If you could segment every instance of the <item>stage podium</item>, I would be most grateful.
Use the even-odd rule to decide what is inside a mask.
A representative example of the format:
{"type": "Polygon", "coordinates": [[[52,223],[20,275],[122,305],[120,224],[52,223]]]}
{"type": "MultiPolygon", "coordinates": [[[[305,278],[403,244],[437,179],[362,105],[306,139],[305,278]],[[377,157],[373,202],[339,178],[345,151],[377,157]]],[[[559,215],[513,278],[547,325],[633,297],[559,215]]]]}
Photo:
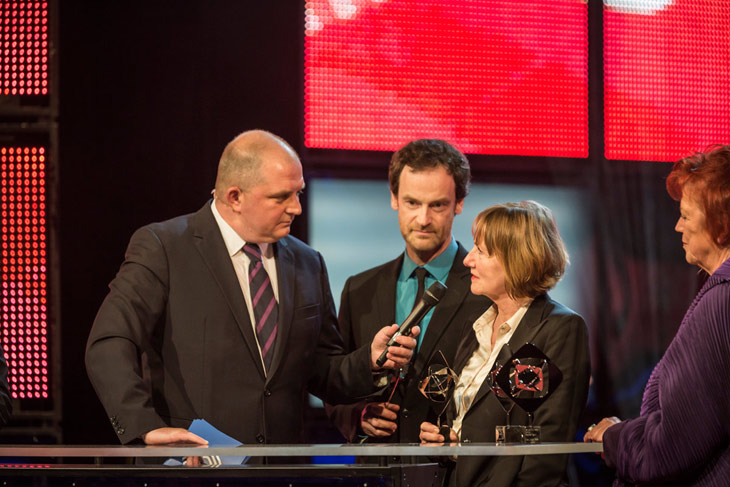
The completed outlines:
{"type": "Polygon", "coordinates": [[[389,487],[438,487],[441,483],[443,470],[437,462],[439,457],[561,454],[595,452],[602,452],[602,444],[568,443],[546,443],[534,445],[455,444],[440,446],[423,446],[415,444],[313,445],[244,445],[239,447],[147,446],[40,446],[34,445],[0,446],[0,478],[3,487],[24,486],[60,486],[69,487],[102,486],[106,487],[123,486],[155,487],[176,486],[226,487],[231,486],[299,487],[330,486],[389,487]],[[207,465],[198,467],[161,465],[164,459],[189,456],[250,457],[256,461],[243,465],[207,465]],[[274,459],[283,457],[308,459],[317,456],[352,456],[375,457],[379,463],[365,464],[277,464],[274,459]],[[415,464],[388,464],[389,457],[416,457],[433,459],[433,461],[415,464]]]}

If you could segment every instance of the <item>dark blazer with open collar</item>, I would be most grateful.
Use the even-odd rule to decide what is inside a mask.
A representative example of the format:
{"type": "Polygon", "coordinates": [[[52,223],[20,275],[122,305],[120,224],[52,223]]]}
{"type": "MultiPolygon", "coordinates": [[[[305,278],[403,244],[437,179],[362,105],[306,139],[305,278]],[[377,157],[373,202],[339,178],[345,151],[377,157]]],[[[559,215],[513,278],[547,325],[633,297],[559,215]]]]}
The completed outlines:
{"type": "MultiPolygon", "coordinates": [[[[586,326],[581,316],[544,294],[534,299],[509,342],[510,349],[515,353],[524,343],[533,343],[563,372],[563,380],[559,387],[534,414],[534,425],[541,425],[541,441],[546,442],[574,442],[579,419],[586,403],[590,373],[589,347],[586,326]]],[[[510,456],[494,457],[461,457],[451,464],[448,481],[450,486],[470,487],[479,486],[501,487],[514,486],[557,486],[566,480],[567,455],[537,455],[521,457],[510,456]]],[[[495,443],[495,426],[505,425],[506,413],[485,381],[463,419],[461,441],[468,443],[495,443]]],[[[459,374],[479,345],[472,326],[457,349],[454,370],[459,374]]],[[[515,405],[511,413],[511,424],[527,424],[527,414],[515,405]]],[[[454,417],[455,411],[452,407],[450,416],[454,417]]]]}
{"type": "MultiPolygon", "coordinates": [[[[448,290],[434,310],[420,348],[415,357],[407,377],[400,384],[391,401],[401,406],[396,433],[385,439],[379,438],[373,441],[383,442],[418,443],[421,422],[435,418],[431,403],[419,392],[418,385],[430,364],[439,364],[443,362],[439,351],[443,353],[449,365],[453,366],[455,350],[468,324],[467,318],[474,313],[485,310],[492,304],[487,298],[470,293],[471,277],[470,271],[462,264],[467,252],[459,243],[458,250],[445,284],[448,290]]],[[[344,287],[340,303],[339,322],[346,350],[355,350],[370,342],[380,328],[395,323],[396,285],[404,258],[402,253],[398,258],[349,278],[344,287]]],[[[352,406],[328,407],[328,414],[343,435],[351,442],[356,436],[362,410],[365,402],[352,406]]]]}
{"type": "Polygon", "coordinates": [[[196,213],[145,226],[133,234],[122,265],[96,317],[87,343],[86,362],[89,376],[119,438],[125,444],[153,429],[166,426],[188,427],[193,419],[203,418],[222,431],[244,443],[291,443],[301,441],[303,405],[307,390],[333,403],[363,397],[374,390],[368,345],[345,358],[323,257],[294,237],[285,237],[274,245],[279,291],[279,326],[271,370],[265,375],[245,300],[221,234],[208,203],[196,213]]]}

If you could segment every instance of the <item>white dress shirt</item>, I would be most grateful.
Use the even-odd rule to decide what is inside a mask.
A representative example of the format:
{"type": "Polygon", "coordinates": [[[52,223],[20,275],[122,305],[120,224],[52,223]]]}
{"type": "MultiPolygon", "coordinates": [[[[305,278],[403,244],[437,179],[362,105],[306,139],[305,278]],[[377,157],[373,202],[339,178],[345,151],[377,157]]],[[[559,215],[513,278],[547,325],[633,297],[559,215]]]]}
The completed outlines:
{"type": "Polygon", "coordinates": [[[464,417],[492,367],[503,345],[509,342],[532,301],[531,299],[516,311],[514,315],[500,325],[494,347],[490,345],[497,313],[496,307],[493,305],[474,322],[473,326],[479,346],[469,359],[461,373],[454,391],[454,398],[457,415],[452,426],[458,438],[460,438],[462,424],[464,417]]]}

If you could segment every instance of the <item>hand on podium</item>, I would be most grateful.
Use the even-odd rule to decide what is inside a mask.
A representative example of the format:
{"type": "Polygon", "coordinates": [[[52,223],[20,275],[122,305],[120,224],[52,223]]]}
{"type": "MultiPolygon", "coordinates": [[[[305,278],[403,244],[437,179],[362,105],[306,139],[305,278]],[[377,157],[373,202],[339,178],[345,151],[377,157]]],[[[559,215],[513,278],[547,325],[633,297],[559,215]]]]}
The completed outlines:
{"type": "MultiPolygon", "coordinates": [[[[440,434],[440,427],[428,422],[423,422],[420,427],[420,432],[419,436],[422,444],[434,446],[439,446],[444,444],[446,440],[442,434],[440,434]]],[[[459,441],[453,429],[449,429],[449,437],[448,442],[455,443],[459,441]]]]}
{"type": "Polygon", "coordinates": [[[207,445],[208,441],[193,433],[183,428],[163,427],[151,431],[145,434],[141,438],[145,444],[150,445],[178,444],[181,443],[188,444],[207,445]]]}

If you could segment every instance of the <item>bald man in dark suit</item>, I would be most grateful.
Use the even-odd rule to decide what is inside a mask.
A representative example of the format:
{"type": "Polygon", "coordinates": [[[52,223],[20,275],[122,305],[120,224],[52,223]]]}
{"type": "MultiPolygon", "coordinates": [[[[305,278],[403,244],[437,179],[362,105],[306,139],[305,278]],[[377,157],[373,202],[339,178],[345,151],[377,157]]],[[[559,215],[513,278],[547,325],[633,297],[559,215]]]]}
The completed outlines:
{"type": "MultiPolygon", "coordinates": [[[[302,210],[298,197],[304,186],[301,164],[294,150],[278,136],[258,130],[242,133],[226,147],[219,164],[214,197],[197,212],[140,228],[131,238],[124,261],[96,318],[87,343],[86,362],[89,376],[122,443],[141,440],[150,445],[177,442],[206,443],[204,439],[186,430],[194,419],[201,418],[242,443],[293,443],[302,440],[302,403],[308,391],[334,402],[352,401],[375,391],[374,364],[396,327],[384,327],[372,341],[345,356],[338,331],[326,268],[321,255],[289,234],[292,221],[302,210]]],[[[397,341],[405,347],[391,347],[385,367],[397,367],[407,362],[416,340],[401,336],[397,341]]]]}

